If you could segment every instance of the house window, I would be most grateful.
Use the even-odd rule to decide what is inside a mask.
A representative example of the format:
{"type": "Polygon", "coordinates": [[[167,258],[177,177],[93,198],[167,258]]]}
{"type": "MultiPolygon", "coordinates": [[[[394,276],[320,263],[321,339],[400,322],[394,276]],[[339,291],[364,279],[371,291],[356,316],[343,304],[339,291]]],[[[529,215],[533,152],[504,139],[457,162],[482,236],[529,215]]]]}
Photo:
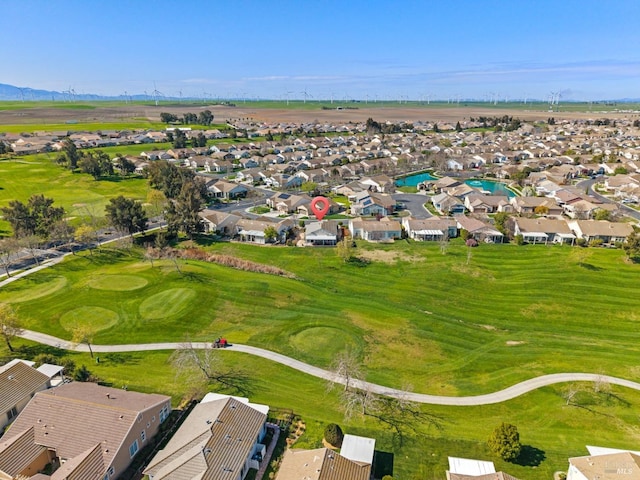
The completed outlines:
{"type": "Polygon", "coordinates": [[[169,415],[169,409],[167,405],[165,405],[162,409],[160,413],[160,422],[162,423],[169,415]]]}
{"type": "Polygon", "coordinates": [[[18,415],[17,408],[15,405],[14,407],[10,409],[7,413],[8,419],[10,421],[16,417],[18,415]]]}
{"type": "Polygon", "coordinates": [[[146,441],[146,434],[145,430],[142,430],[141,433],[141,441],[144,442],[146,441]]]}
{"type": "Polygon", "coordinates": [[[129,446],[130,457],[132,457],[138,452],[139,446],[138,441],[137,439],[129,446]]]}

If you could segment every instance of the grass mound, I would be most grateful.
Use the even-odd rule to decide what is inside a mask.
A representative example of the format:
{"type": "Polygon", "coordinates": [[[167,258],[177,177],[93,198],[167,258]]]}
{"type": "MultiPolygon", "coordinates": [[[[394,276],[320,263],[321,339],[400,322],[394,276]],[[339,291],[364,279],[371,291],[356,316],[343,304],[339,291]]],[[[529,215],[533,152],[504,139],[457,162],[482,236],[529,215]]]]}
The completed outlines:
{"type": "Polygon", "coordinates": [[[93,306],[83,306],[70,311],[64,314],[60,319],[60,323],[63,328],[71,333],[76,327],[83,325],[89,325],[97,331],[105,330],[117,324],[120,316],[115,312],[105,308],[93,306]]]}
{"type": "Polygon", "coordinates": [[[148,282],[145,278],[132,275],[103,275],[94,277],[88,280],[88,285],[92,288],[100,290],[125,291],[137,290],[146,286],[148,282]]]}

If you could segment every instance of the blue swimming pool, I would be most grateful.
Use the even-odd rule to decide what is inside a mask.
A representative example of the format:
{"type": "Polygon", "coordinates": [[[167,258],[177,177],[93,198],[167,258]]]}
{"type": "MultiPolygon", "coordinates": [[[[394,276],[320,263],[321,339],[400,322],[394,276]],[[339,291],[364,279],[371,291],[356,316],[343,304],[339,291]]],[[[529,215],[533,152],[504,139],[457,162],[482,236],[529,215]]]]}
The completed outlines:
{"type": "Polygon", "coordinates": [[[396,180],[395,184],[400,187],[405,186],[411,186],[416,187],[420,183],[426,181],[433,181],[438,179],[427,172],[419,174],[412,175],[396,180]]]}
{"type": "Polygon", "coordinates": [[[516,196],[516,194],[507,188],[506,184],[502,182],[493,181],[477,179],[472,179],[464,181],[466,184],[474,188],[489,192],[493,195],[505,195],[510,198],[516,196]]]}

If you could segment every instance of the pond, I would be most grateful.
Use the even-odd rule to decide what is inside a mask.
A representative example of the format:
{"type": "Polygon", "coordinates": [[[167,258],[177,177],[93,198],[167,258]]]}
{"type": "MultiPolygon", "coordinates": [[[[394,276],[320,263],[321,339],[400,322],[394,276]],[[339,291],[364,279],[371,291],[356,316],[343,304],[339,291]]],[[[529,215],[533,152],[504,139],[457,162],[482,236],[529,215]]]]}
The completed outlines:
{"type": "Polygon", "coordinates": [[[398,179],[395,183],[397,187],[410,186],[417,187],[418,184],[425,181],[434,181],[438,179],[430,174],[431,173],[425,172],[423,173],[417,174],[398,179]]]}
{"type": "Polygon", "coordinates": [[[517,196],[515,193],[508,189],[506,184],[502,182],[491,181],[487,180],[475,179],[465,180],[466,184],[474,188],[484,191],[489,192],[493,195],[507,195],[509,198],[517,196]]]}

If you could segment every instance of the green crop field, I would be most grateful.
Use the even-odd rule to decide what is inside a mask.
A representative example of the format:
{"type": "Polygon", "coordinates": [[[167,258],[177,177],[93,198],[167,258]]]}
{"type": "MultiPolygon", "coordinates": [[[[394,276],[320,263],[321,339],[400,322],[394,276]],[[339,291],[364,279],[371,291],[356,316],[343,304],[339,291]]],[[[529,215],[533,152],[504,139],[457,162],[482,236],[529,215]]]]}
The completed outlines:
{"type": "MultiPolygon", "coordinates": [[[[234,244],[213,244],[210,250],[276,266],[295,274],[294,279],[237,270],[191,260],[181,263],[181,274],[171,263],[155,262],[153,267],[137,255],[107,250],[74,258],[3,287],[0,301],[13,303],[28,328],[67,338],[77,323],[90,322],[96,329],[95,344],[210,339],[223,334],[233,343],[245,343],[277,351],[318,366],[328,367],[337,353],[349,347],[365,362],[367,380],[399,388],[410,384],[416,392],[450,395],[469,395],[492,392],[537,375],[573,371],[603,373],[638,380],[640,298],[636,295],[639,265],[626,264],[621,251],[562,247],[485,245],[473,250],[468,264],[467,248],[454,242],[443,256],[438,245],[400,242],[390,246],[358,244],[357,254],[373,260],[367,265],[345,264],[329,249],[263,248],[234,244]]],[[[550,478],[552,471],[566,469],[566,457],[585,454],[585,443],[632,448],[640,436],[636,412],[640,402],[640,393],[617,387],[606,393],[594,393],[592,385],[584,385],[579,407],[565,404],[566,385],[547,387],[503,404],[479,407],[423,407],[439,418],[440,429],[424,425],[400,447],[387,429],[368,418],[342,421],[336,392],[325,393],[324,382],[267,361],[227,351],[224,358],[250,372],[249,387],[252,399],[276,407],[293,408],[309,425],[300,446],[318,446],[324,424],[333,420],[345,424],[349,432],[377,437],[379,450],[393,452],[397,478],[442,478],[447,455],[491,459],[484,443],[492,428],[504,420],[517,424],[523,441],[537,461],[528,466],[506,465],[498,460],[495,465],[520,478],[550,478]]],[[[101,363],[89,368],[116,386],[169,393],[177,402],[190,389],[174,376],[166,352],[101,355],[101,363]]],[[[77,362],[90,362],[86,355],[73,354],[77,362]]]]}
{"type": "MultiPolygon", "coordinates": [[[[500,101],[496,103],[476,100],[430,100],[366,99],[342,98],[310,99],[306,101],[302,99],[264,99],[200,100],[192,99],[179,102],[175,100],[159,100],[156,107],[154,100],[138,100],[131,102],[112,100],[103,100],[87,102],[60,102],[40,101],[36,102],[0,101],[0,111],[11,111],[37,108],[67,110],[94,110],[98,116],[100,108],[115,108],[132,106],[160,108],[182,107],[187,108],[233,104],[239,108],[255,108],[305,110],[311,110],[345,108],[422,108],[426,109],[457,108],[471,108],[501,110],[549,111],[549,101],[500,101]]],[[[567,112],[599,112],[636,111],[640,110],[640,104],[633,102],[592,102],[564,101],[553,107],[554,111],[567,112]]]]}

